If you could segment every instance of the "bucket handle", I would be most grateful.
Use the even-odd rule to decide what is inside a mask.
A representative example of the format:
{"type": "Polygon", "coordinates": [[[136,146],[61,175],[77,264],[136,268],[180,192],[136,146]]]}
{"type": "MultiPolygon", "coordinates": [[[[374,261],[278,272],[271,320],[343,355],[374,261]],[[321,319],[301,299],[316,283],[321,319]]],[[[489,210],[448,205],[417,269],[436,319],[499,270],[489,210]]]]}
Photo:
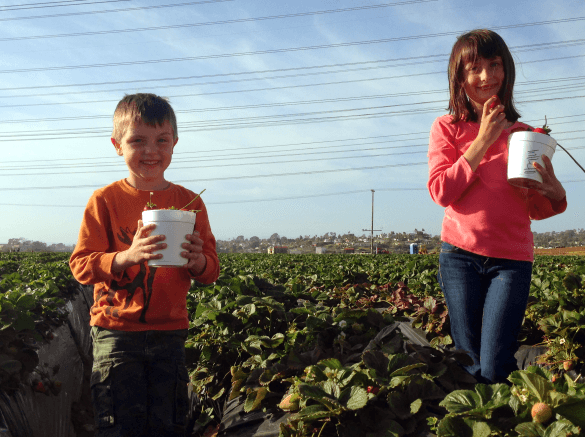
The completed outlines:
{"type": "Polygon", "coordinates": [[[585,171],[585,170],[575,159],[562,145],[557,142],[557,145],[561,147],[571,158],[583,171],[584,173],[585,171]]]}

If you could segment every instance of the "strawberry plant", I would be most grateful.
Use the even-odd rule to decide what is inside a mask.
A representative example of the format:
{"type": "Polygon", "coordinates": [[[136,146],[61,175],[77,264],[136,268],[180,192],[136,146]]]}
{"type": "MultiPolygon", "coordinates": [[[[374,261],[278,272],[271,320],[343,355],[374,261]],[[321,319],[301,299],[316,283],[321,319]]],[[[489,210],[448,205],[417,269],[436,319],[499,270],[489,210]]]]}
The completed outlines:
{"type": "Polygon", "coordinates": [[[181,208],[177,208],[173,206],[166,208],[156,208],[156,204],[152,202],[152,197],[154,193],[150,191],[150,196],[148,201],[144,208],[144,211],[153,210],[157,209],[160,210],[177,210],[194,212],[195,213],[200,212],[200,210],[188,210],[187,207],[192,203],[198,198],[199,198],[204,191],[206,191],[206,189],[202,191],[193,198],[188,204],[181,208]]]}

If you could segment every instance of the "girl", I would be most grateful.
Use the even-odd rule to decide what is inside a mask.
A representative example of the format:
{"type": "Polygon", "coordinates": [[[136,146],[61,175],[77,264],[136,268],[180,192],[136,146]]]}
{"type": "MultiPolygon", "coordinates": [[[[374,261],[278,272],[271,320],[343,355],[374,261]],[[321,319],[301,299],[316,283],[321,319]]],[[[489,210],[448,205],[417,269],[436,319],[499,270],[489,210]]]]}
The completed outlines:
{"type": "Polygon", "coordinates": [[[479,382],[488,383],[505,382],[509,374],[518,368],[514,356],[518,348],[517,340],[526,308],[530,285],[533,256],[533,237],[530,227],[530,219],[544,219],[563,212],[567,206],[565,191],[555,175],[550,160],[543,155],[544,168],[535,163],[537,170],[543,177],[543,184],[537,189],[516,188],[507,182],[507,139],[512,131],[529,129],[526,124],[518,122],[519,115],[513,105],[513,89],[515,78],[514,61],[503,39],[491,30],[475,30],[460,36],[453,47],[448,66],[450,97],[448,114],[437,118],[431,127],[429,153],[429,180],[427,186],[433,201],[446,208],[442,228],[438,278],[447,303],[455,347],[467,351],[473,360],[473,365],[465,367],[479,382]]]}

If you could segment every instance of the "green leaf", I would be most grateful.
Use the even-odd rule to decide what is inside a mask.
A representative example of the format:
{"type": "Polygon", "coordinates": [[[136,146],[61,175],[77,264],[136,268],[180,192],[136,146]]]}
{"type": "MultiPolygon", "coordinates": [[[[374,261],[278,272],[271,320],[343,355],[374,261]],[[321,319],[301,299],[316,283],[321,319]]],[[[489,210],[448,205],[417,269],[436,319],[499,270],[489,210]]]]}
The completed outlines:
{"type": "Polygon", "coordinates": [[[299,384],[298,389],[300,394],[305,397],[317,400],[324,397],[327,397],[327,393],[321,388],[314,385],[308,384],[299,384]]]}
{"type": "Polygon", "coordinates": [[[422,401],[421,399],[417,399],[410,404],[410,410],[411,414],[415,414],[419,411],[421,406],[422,406],[422,401]]]}
{"type": "Polygon", "coordinates": [[[244,405],[244,411],[247,413],[256,410],[260,405],[262,401],[268,392],[268,390],[265,386],[258,389],[249,392],[244,405]]]}
{"type": "Polygon", "coordinates": [[[534,396],[541,402],[547,402],[548,392],[554,389],[553,384],[538,374],[520,370],[521,371],[512,372],[508,379],[516,385],[527,388],[531,393],[534,396]]]}
{"type": "Polygon", "coordinates": [[[537,423],[531,422],[525,422],[516,426],[515,429],[519,436],[524,437],[543,437],[545,430],[543,426],[537,423]]]}
{"type": "Polygon", "coordinates": [[[310,420],[319,418],[328,417],[332,414],[325,406],[318,404],[320,405],[311,405],[304,408],[300,410],[297,414],[298,418],[306,419],[310,420]]]}
{"type": "Polygon", "coordinates": [[[437,435],[441,437],[473,437],[473,429],[462,417],[456,416],[447,415],[440,421],[437,427],[437,435]]]}
{"type": "Polygon", "coordinates": [[[370,369],[374,369],[378,375],[383,376],[387,375],[389,360],[382,352],[374,350],[368,350],[362,354],[362,359],[365,365],[370,369]]]}
{"type": "Polygon", "coordinates": [[[439,405],[444,407],[451,413],[461,413],[470,411],[481,407],[481,400],[478,394],[470,390],[456,390],[447,395],[443,401],[441,401],[439,405]]]}
{"type": "Polygon", "coordinates": [[[34,330],[35,328],[35,323],[33,317],[26,313],[20,313],[15,321],[12,326],[16,331],[27,330],[34,330]]]}
{"type": "Polygon", "coordinates": [[[580,428],[585,429],[585,399],[582,397],[571,397],[564,403],[556,407],[554,411],[580,428]]]}
{"type": "Polygon", "coordinates": [[[346,404],[347,408],[351,410],[356,410],[364,407],[367,403],[368,399],[367,392],[364,388],[356,386],[352,386],[349,399],[346,404]]]}
{"type": "Polygon", "coordinates": [[[16,302],[16,307],[22,309],[26,310],[30,310],[34,308],[36,305],[36,300],[34,295],[28,294],[24,294],[20,296],[16,302]]]}
{"type": "Polygon", "coordinates": [[[474,423],[472,427],[473,437],[489,437],[491,433],[491,430],[489,426],[486,422],[478,421],[474,423]]]}
{"type": "Polygon", "coordinates": [[[344,368],[339,360],[334,358],[329,358],[331,359],[326,359],[319,361],[319,365],[325,366],[331,369],[333,369],[338,370],[344,368]]]}
{"type": "Polygon", "coordinates": [[[546,429],[544,433],[544,437],[565,437],[571,432],[574,436],[579,432],[573,424],[567,420],[559,420],[561,421],[556,421],[550,424],[546,429]]]}

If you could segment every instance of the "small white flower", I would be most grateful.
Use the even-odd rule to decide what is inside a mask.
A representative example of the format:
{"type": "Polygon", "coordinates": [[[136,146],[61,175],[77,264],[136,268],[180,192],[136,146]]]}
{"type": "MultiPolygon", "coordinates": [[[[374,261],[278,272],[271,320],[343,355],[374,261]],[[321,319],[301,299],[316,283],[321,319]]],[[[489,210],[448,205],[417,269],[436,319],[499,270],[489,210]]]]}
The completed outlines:
{"type": "Polygon", "coordinates": [[[527,402],[528,398],[526,395],[520,395],[519,398],[522,403],[523,403],[527,402]]]}
{"type": "Polygon", "coordinates": [[[565,339],[563,338],[562,337],[559,341],[560,344],[564,344],[565,343],[565,339]]]}
{"type": "Polygon", "coordinates": [[[338,339],[343,340],[345,339],[346,335],[344,332],[341,332],[338,337],[338,339]]]}
{"type": "Polygon", "coordinates": [[[347,326],[347,322],[344,320],[343,320],[339,322],[339,327],[343,329],[347,326]]]}

